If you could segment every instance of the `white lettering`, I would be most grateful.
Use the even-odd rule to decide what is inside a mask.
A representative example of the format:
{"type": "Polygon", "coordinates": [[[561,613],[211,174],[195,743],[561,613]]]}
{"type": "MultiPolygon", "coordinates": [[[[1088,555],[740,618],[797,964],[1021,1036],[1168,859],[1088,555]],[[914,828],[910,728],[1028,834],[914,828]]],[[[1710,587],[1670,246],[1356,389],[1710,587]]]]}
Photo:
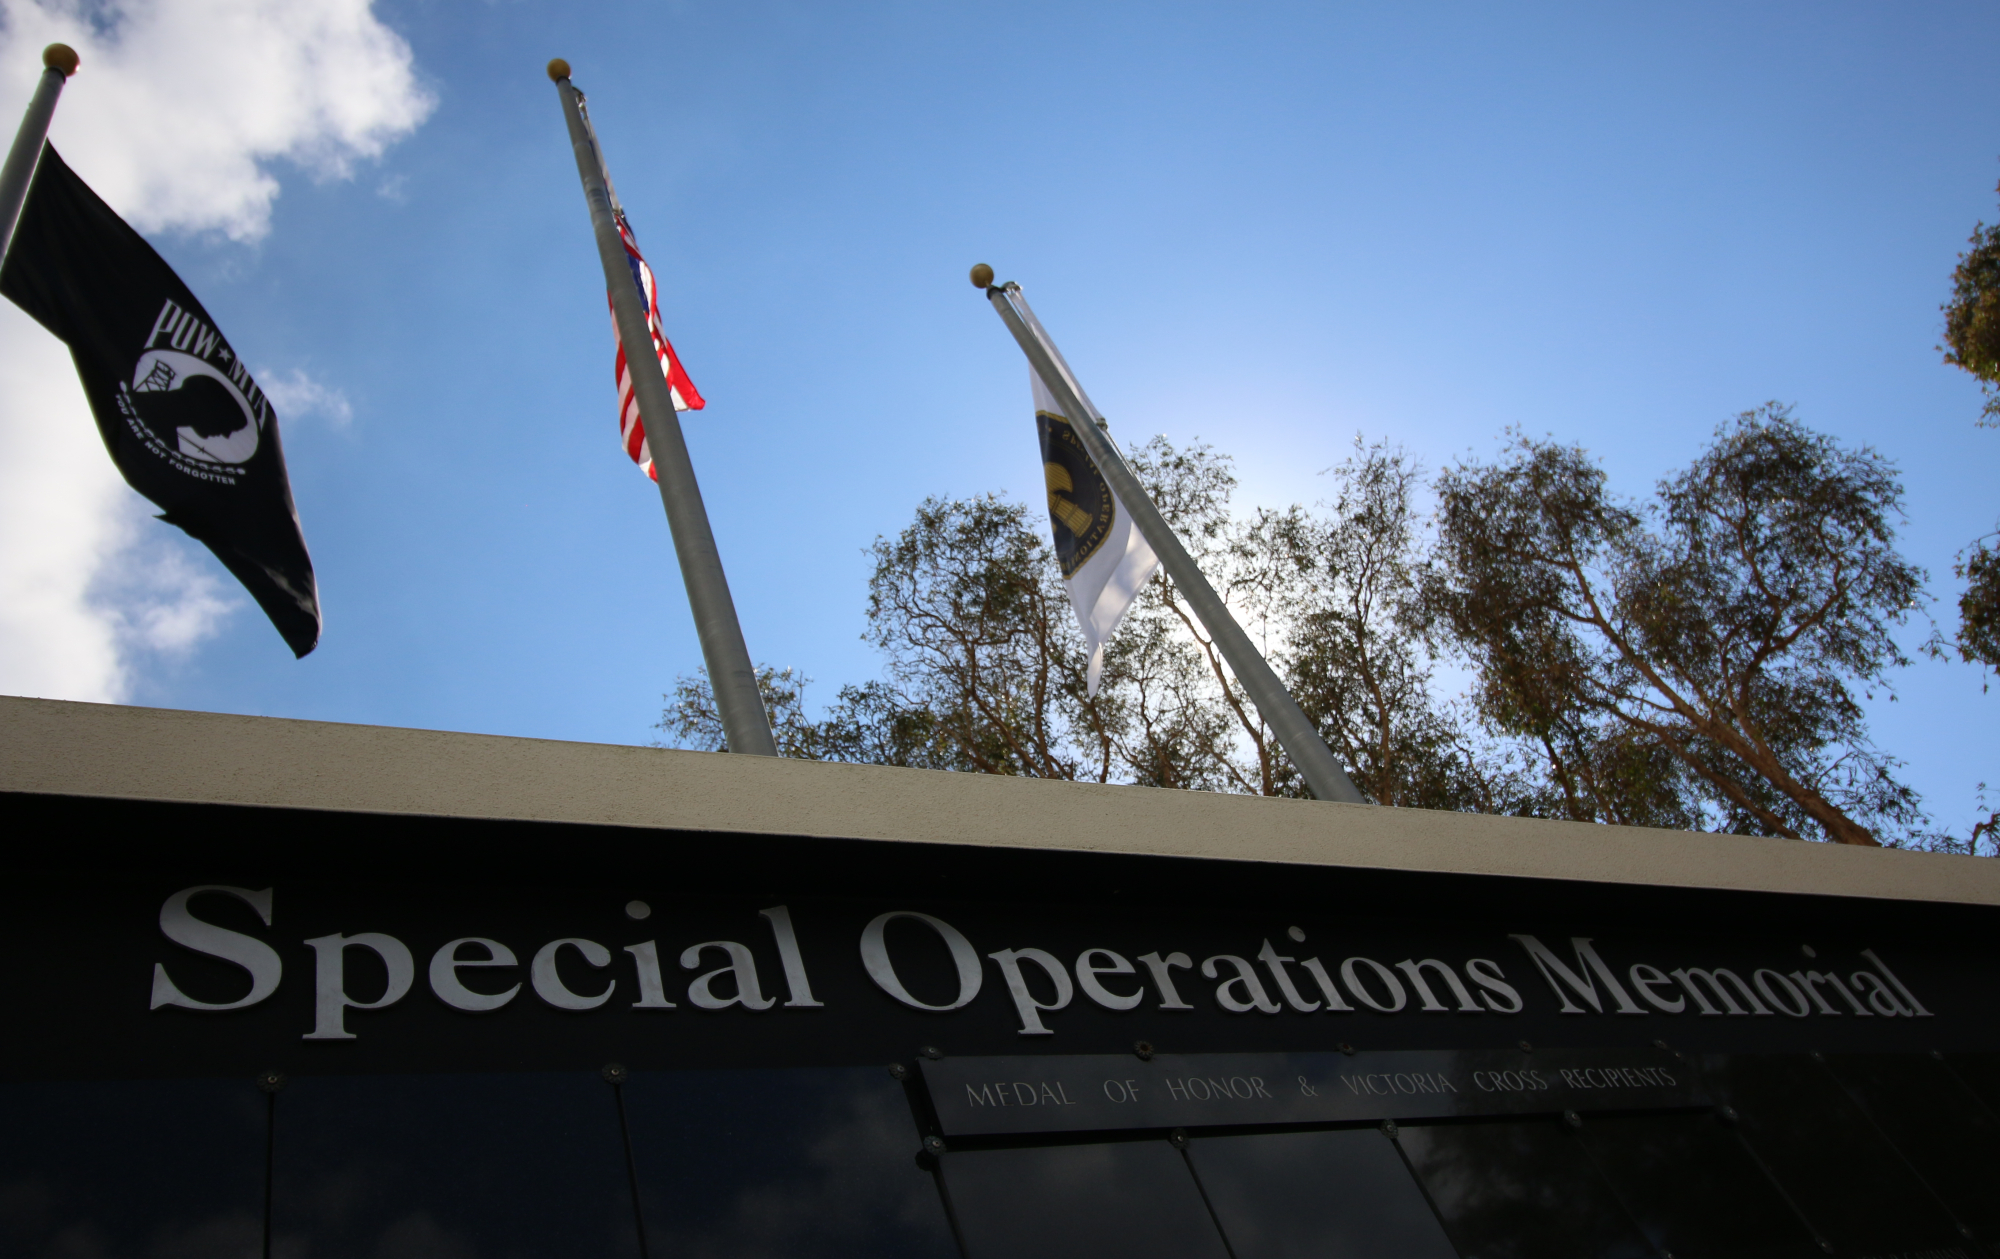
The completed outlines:
{"type": "Polygon", "coordinates": [[[1522,945],[1560,1000],[1562,1014],[1579,1014],[1585,1012],[1570,999],[1569,989],[1587,1001],[1592,1011],[1603,1013],[1603,1005],[1591,975],[1602,981],[1614,1000],[1619,1014],[1644,1014],[1645,1010],[1635,1003],[1594,949],[1590,938],[1572,936],[1571,943],[1583,975],[1571,969],[1533,935],[1512,934],[1508,937],[1522,945]]]}
{"type": "Polygon", "coordinates": [[[1300,964],[1314,979],[1324,999],[1327,1012],[1352,1012],[1353,1008],[1343,998],[1319,959],[1315,957],[1304,959],[1300,964]]]}
{"type": "Polygon", "coordinates": [[[1216,979],[1220,977],[1218,963],[1228,963],[1237,973],[1219,984],[1216,990],[1216,1001],[1227,1011],[1239,1013],[1255,1010],[1270,1014],[1277,1014],[1281,1009],[1267,994],[1254,968],[1247,960],[1235,955],[1218,955],[1204,960],[1200,971],[1205,978],[1216,979]]]}
{"type": "Polygon", "coordinates": [[[635,945],[625,946],[624,950],[634,956],[640,996],[640,1000],[633,1003],[634,1009],[670,1009],[678,1007],[666,997],[664,981],[655,941],[647,941],[635,945]]]}
{"type": "Polygon", "coordinates": [[[739,1004],[750,1010],[759,1011],[769,1009],[776,1002],[762,993],[753,955],[745,945],[731,941],[711,941],[690,946],[681,953],[680,964],[683,969],[692,970],[701,967],[701,955],[709,949],[719,949],[729,958],[728,964],[701,974],[690,983],[688,998],[693,1005],[703,1009],[716,1010],[739,1004]],[[712,991],[715,978],[726,974],[733,976],[736,992],[727,996],[719,996],[712,991]]]}
{"type": "Polygon", "coordinates": [[[1524,1009],[1524,1002],[1516,989],[1504,980],[1504,975],[1496,961],[1474,957],[1466,962],[1466,972],[1481,989],[1480,998],[1488,1009],[1501,1014],[1518,1014],[1524,1009]],[[1508,1004],[1499,1004],[1504,999],[1508,1004]]]}
{"type": "Polygon", "coordinates": [[[344,1014],[347,1009],[373,1010],[391,1005],[407,994],[414,981],[414,962],[408,947],[395,938],[379,933],[366,932],[348,936],[337,933],[304,941],[316,951],[315,1029],[303,1039],[355,1039],[355,1035],[344,1028],[344,1014]],[[383,962],[388,977],[382,996],[373,1002],[358,1002],[346,993],[344,967],[346,950],[358,947],[374,952],[383,962]]]}
{"type": "Polygon", "coordinates": [[[1886,1017],[1912,1016],[1912,1012],[1879,976],[1867,971],[1857,971],[1850,977],[1854,988],[1862,993],[1876,1012],[1886,1017]]]}
{"type": "Polygon", "coordinates": [[[154,324],[141,348],[142,350],[154,348],[157,339],[163,330],[171,331],[182,315],[180,308],[170,299],[164,302],[154,324]]]}
{"type": "Polygon", "coordinates": [[[1161,998],[1159,1009],[1193,1009],[1193,1006],[1182,1001],[1174,986],[1170,972],[1171,968],[1193,969],[1192,959],[1184,952],[1175,952],[1162,957],[1158,952],[1140,955],[1138,960],[1148,968],[1156,988],[1161,998]]]}
{"type": "Polygon", "coordinates": [[[444,945],[435,952],[429,966],[429,979],[433,992],[448,1005],[467,1012],[485,1012],[502,1008],[518,994],[521,985],[517,983],[503,992],[491,994],[476,992],[466,987],[456,974],[459,968],[511,967],[517,965],[515,955],[504,944],[485,938],[461,938],[444,945]],[[484,950],[484,957],[461,958],[457,955],[463,946],[475,946],[484,950]]]}
{"type": "Polygon", "coordinates": [[[793,924],[787,906],[780,905],[759,911],[760,915],[770,922],[779,953],[787,984],[788,998],[784,1004],[789,1008],[822,1008],[822,1004],[814,999],[793,924]]]}
{"type": "Polygon", "coordinates": [[[1286,968],[1286,964],[1295,962],[1293,957],[1279,956],[1267,937],[1263,943],[1257,959],[1266,965],[1286,1002],[1292,1009],[1304,1013],[1316,1012],[1320,1007],[1320,1002],[1306,1000],[1299,992],[1286,968]]]}
{"type": "Polygon", "coordinates": [[[600,994],[588,995],[575,993],[564,984],[558,971],[558,956],[565,946],[574,947],[591,968],[602,969],[610,964],[610,952],[605,946],[586,939],[566,938],[553,941],[543,946],[532,959],[530,967],[532,985],[537,995],[548,1004],[560,1009],[579,1011],[595,1009],[610,999],[615,989],[614,978],[600,994]]]}
{"type": "Polygon", "coordinates": [[[1458,1012],[1483,1013],[1482,1007],[1474,1000],[1464,984],[1449,965],[1438,959],[1426,959],[1415,961],[1407,959],[1396,964],[1408,977],[1419,998],[1423,1011],[1442,1012],[1448,1008],[1438,1000],[1424,977],[1424,968],[1431,968],[1447,985],[1458,1004],[1458,1012]]]}
{"type": "Polygon", "coordinates": [[[1640,963],[1632,966],[1627,975],[1643,1000],[1665,1013],[1676,1014],[1683,1012],[1686,1007],[1686,998],[1679,996],[1662,996],[1656,989],[1664,987],[1671,990],[1674,982],[1666,973],[1648,964],[1640,963]]]}
{"type": "Polygon", "coordinates": [[[1686,968],[1673,971],[1672,975],[1687,993],[1695,999],[1703,1015],[1714,1015],[1722,1013],[1708,998],[1712,995],[1722,1002],[1731,1016],[1748,1014],[1722,982],[1725,978],[1754,1009],[1757,1014],[1767,1015],[1771,1013],[1741,977],[1726,968],[1718,968],[1713,971],[1697,968],[1686,968]],[[1707,994],[1696,982],[1707,985],[1707,994]]]}
{"type": "Polygon", "coordinates": [[[1407,995],[1401,982],[1391,970],[1370,958],[1354,957],[1343,961],[1341,969],[1341,977],[1348,990],[1358,1002],[1378,1012],[1393,1013],[1402,1010],[1407,1003],[1407,995]],[[1387,1001],[1379,1001],[1368,990],[1357,973],[1357,966],[1369,967],[1389,994],[1387,1001]]]}
{"type": "Polygon", "coordinates": [[[1861,953],[1887,981],[1901,998],[1907,1010],[1912,1011],[1916,1017],[1934,1017],[1915,996],[1871,949],[1864,949],[1861,953]]]}
{"type": "Polygon", "coordinates": [[[1789,978],[1771,968],[1757,969],[1752,977],[1758,992],[1774,1007],[1787,1016],[1806,1019],[1811,1013],[1811,1007],[1805,996],[1789,978]],[[1773,991],[1772,982],[1783,991],[1783,997],[1773,991]]]}
{"type": "Polygon", "coordinates": [[[205,325],[197,325],[197,331],[191,352],[197,357],[207,359],[219,340],[218,331],[205,325]]]}
{"type": "Polygon", "coordinates": [[[1874,1013],[1861,1003],[1836,973],[1813,972],[1793,972],[1791,976],[1819,1007],[1822,1014],[1837,1015],[1841,1013],[1823,998],[1818,986],[1823,983],[1830,983],[1856,1016],[1872,1017],[1874,1013]]]}
{"type": "Polygon", "coordinates": [[[954,1010],[969,1004],[979,993],[984,978],[978,955],[966,937],[948,924],[932,916],[911,911],[894,911],[877,916],[868,923],[861,936],[860,949],[864,967],[874,983],[891,997],[912,1008],[934,1012],[954,1010]],[[888,924],[898,918],[922,922],[932,928],[947,945],[957,972],[959,987],[956,998],[948,1004],[934,1005],[921,1001],[910,993],[901,981],[888,955],[885,932],[888,924]]]}
{"type": "Polygon", "coordinates": [[[283,964],[277,952],[261,940],[196,919],[188,907],[191,898],[207,891],[232,896],[250,906],[266,926],[271,926],[273,889],[257,891],[222,885],[200,885],[172,894],[163,905],[159,917],[160,928],[170,941],[234,964],[248,972],[251,981],[248,993],[233,1002],[205,1003],[186,996],[171,980],[163,964],[154,964],[150,1009],[170,1006],[209,1011],[224,1011],[245,1008],[267,999],[279,986],[283,964]]]}
{"type": "Polygon", "coordinates": [[[1068,1006],[1075,992],[1068,971],[1053,955],[1039,949],[1029,948],[1020,950],[1004,949],[988,955],[999,967],[1021,1018],[1020,1035],[1049,1035],[1053,1032],[1041,1022],[1040,1016],[1043,1012],[1059,1010],[1068,1006]],[[1049,978],[1055,987],[1055,999],[1048,1004],[1037,1000],[1030,991],[1021,970],[1023,961],[1035,963],[1049,978]]]}
{"type": "Polygon", "coordinates": [[[1116,1010],[1128,1010],[1137,1006],[1143,998],[1143,989],[1129,994],[1120,994],[1108,990],[1099,979],[1101,975],[1129,975],[1135,973],[1135,968],[1129,960],[1109,949],[1091,948],[1080,953],[1074,966],[1078,984],[1084,993],[1099,1005],[1116,1010]],[[1109,959],[1100,963],[1098,958],[1109,959]]]}

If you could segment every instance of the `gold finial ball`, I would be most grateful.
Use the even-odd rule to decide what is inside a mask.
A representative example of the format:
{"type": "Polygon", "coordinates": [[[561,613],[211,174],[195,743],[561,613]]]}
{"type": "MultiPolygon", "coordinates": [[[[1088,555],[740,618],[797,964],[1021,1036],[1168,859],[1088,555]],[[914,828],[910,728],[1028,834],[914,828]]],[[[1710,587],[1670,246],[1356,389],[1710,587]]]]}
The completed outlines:
{"type": "Polygon", "coordinates": [[[552,82],[560,82],[571,77],[571,67],[565,59],[555,58],[548,63],[547,70],[548,76],[552,82]]]}
{"type": "Polygon", "coordinates": [[[42,54],[45,67],[57,70],[67,78],[75,74],[80,63],[79,55],[74,49],[64,43],[54,43],[47,46],[42,54]]]}
{"type": "Polygon", "coordinates": [[[977,288],[984,289],[991,287],[994,280],[994,271],[988,264],[980,263],[972,267],[970,274],[971,283],[977,288]]]}

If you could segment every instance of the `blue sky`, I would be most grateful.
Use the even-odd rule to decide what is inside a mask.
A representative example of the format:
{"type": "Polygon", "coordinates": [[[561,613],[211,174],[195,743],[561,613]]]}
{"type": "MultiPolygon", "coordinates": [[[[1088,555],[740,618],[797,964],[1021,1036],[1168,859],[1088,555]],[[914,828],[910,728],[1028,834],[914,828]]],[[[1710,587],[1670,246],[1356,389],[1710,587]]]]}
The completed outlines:
{"type": "MultiPolygon", "coordinates": [[[[1020,283],[1123,439],[1203,437],[1238,460],[1242,507],[1312,500],[1357,433],[1399,441],[1430,466],[1493,450],[1509,425],[1585,445],[1634,496],[1690,458],[1724,418],[1769,400],[1899,463],[1909,495],[1905,550],[1929,569],[1948,618],[1951,555],[2000,514],[2000,433],[1975,428],[1979,391],[1935,352],[1950,267],[1976,220],[2000,218],[2000,9],[1989,4],[1688,6],[473,4],[377,3],[376,18],[407,42],[430,116],[341,177],[284,156],[263,163],[282,187],[259,240],[203,229],[151,233],[245,357],[269,375],[301,373],[348,404],[284,418],[292,479],[327,606],[324,645],[298,663],[246,600],[180,651],[128,650],[122,699],[173,707],[614,742],[649,741],[663,690],[700,660],[658,498],[618,449],[603,286],[546,59],[566,56],[589,99],[620,194],[662,283],[667,327],[710,407],[684,420],[753,657],[809,673],[819,699],[878,670],[861,634],[868,544],[903,527],[924,495],[1035,490],[1038,461],[1020,353],[963,276],[975,260],[1020,283]]],[[[1980,780],[2000,781],[2000,702],[1971,667],[1918,663],[1872,720],[1940,822],[1963,830],[1980,780]]],[[[93,88],[90,49],[70,98],[93,88]]]]}

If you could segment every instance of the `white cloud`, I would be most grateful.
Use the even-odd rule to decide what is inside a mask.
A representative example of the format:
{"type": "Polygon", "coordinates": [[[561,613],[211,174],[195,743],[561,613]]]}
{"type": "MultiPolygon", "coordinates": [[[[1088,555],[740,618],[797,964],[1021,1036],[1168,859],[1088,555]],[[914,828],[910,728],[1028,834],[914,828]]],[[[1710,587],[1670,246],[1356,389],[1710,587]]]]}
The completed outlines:
{"type": "MultiPolygon", "coordinates": [[[[64,90],[51,135],[69,163],[120,213],[142,231],[216,232],[242,242],[266,235],[284,161],[317,178],[342,178],[423,122],[434,102],[417,82],[410,48],[374,16],[371,0],[0,0],[0,113],[25,106],[39,72],[41,47],[60,40],[78,49],[83,65],[64,90]]],[[[123,485],[102,447],[64,347],[8,303],[0,302],[0,692],[116,702],[132,694],[135,671],[151,656],[185,654],[234,609],[252,606],[197,545],[150,518],[151,507],[123,485]]],[[[293,410],[343,424],[351,411],[341,394],[295,372],[276,385],[295,390],[293,410]]]]}
{"type": "Polygon", "coordinates": [[[115,623],[91,597],[91,585],[106,562],[128,548],[143,519],[105,453],[64,347],[14,306],[0,300],[0,692],[110,701],[127,691],[115,623]]]}
{"type": "Polygon", "coordinates": [[[184,657],[218,629],[223,619],[236,610],[253,606],[247,595],[215,565],[200,561],[191,546],[175,544],[172,530],[162,532],[156,523],[100,573],[92,593],[107,616],[115,621],[120,642],[128,657],[145,651],[170,658],[184,657]]]}
{"type": "Polygon", "coordinates": [[[281,421],[314,418],[322,419],[335,428],[345,428],[352,420],[352,407],[344,393],[311,378],[300,368],[286,373],[259,370],[254,373],[258,386],[274,406],[281,421]]]}
{"type": "Polygon", "coordinates": [[[0,37],[0,101],[26,103],[38,71],[40,48],[53,41],[68,42],[81,53],[81,69],[66,87],[50,136],[69,162],[98,193],[140,230],[218,230],[237,240],[255,240],[266,233],[279,184],[268,163],[286,158],[320,178],[340,178],[421,123],[435,103],[417,83],[408,44],[377,20],[368,0],[5,0],[6,30],[0,37]]]}

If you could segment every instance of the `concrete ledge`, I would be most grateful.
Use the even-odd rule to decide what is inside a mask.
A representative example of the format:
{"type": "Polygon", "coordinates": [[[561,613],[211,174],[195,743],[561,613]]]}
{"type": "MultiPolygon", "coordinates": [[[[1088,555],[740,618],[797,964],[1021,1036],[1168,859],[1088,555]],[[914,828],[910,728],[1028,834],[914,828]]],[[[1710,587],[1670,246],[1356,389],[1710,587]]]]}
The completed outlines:
{"type": "Polygon", "coordinates": [[[1060,782],[6,697],[0,697],[0,791],[391,814],[527,820],[631,827],[1142,854],[1379,869],[1974,904],[2000,904],[2000,860],[1539,820],[1060,782]]]}

